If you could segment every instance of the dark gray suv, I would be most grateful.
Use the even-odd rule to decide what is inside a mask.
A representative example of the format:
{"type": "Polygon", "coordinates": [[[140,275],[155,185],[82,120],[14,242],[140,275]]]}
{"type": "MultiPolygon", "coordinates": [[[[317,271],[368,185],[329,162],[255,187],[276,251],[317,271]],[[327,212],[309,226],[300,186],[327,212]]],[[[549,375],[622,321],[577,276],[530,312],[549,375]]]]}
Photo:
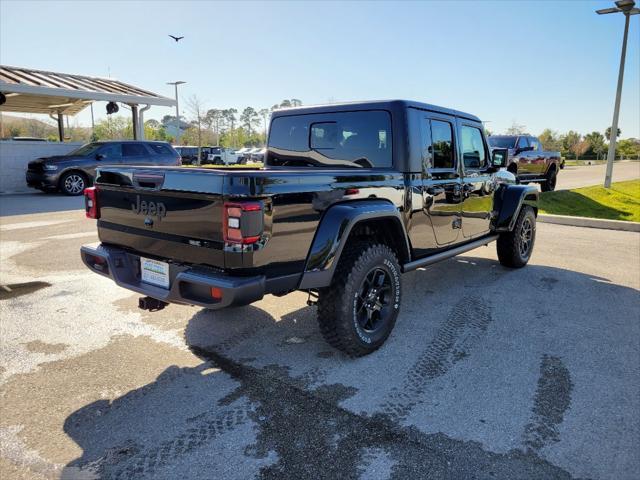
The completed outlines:
{"type": "Polygon", "coordinates": [[[59,190],[68,195],[79,195],[83,193],[85,187],[90,186],[94,180],[96,168],[100,166],[113,165],[150,165],[173,166],[181,164],[180,156],[168,143],[153,141],[105,141],[89,143],[65,155],[40,158],[29,163],[26,175],[26,182],[29,187],[47,191],[55,191],[59,190]]]}

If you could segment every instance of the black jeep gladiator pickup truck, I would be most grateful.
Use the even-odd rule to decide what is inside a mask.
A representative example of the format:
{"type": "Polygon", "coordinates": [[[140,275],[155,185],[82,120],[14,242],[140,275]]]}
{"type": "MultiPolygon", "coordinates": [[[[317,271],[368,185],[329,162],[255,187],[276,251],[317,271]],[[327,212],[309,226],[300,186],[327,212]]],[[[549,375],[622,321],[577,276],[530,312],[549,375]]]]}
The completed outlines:
{"type": "Polygon", "coordinates": [[[96,219],[101,244],[82,247],[81,256],[88,268],[141,295],[140,307],[151,310],[163,308],[167,303],[189,304],[214,309],[249,304],[268,294],[283,295],[298,289],[309,293],[311,304],[317,303],[320,331],[330,344],[352,356],[366,355],[380,347],[392,331],[400,307],[402,290],[401,274],[445,259],[497,240],[499,262],[509,267],[523,267],[530,259],[535,239],[538,193],[535,187],[515,184],[515,177],[504,169],[508,151],[494,148],[491,156],[480,119],[470,114],[411,101],[379,101],[278,110],[272,114],[264,169],[189,169],[177,167],[100,167],[94,187],[85,190],[86,216],[96,219]]]}

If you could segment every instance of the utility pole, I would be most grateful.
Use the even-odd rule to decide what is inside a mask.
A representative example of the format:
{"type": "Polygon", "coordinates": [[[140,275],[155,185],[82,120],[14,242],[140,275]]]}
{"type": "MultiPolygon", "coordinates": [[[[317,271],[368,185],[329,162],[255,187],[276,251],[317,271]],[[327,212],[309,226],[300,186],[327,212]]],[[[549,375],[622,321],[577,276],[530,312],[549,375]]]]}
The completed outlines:
{"type": "Polygon", "coordinates": [[[611,188],[613,164],[615,157],[617,138],[619,114],[623,81],[627,42],[630,16],[640,13],[640,9],[634,8],[635,4],[635,0],[620,0],[615,2],[616,7],[598,10],[595,12],[600,15],[620,12],[624,14],[625,18],[625,24],[617,87],[614,109],[613,119],[611,128],[610,141],[608,152],[606,173],[604,187],[611,188]]]}
{"type": "Polygon", "coordinates": [[[167,85],[174,85],[175,89],[176,112],[176,144],[180,143],[179,142],[180,136],[180,123],[179,104],[178,89],[178,85],[185,84],[185,81],[177,81],[175,82],[168,82],[167,85]]]}

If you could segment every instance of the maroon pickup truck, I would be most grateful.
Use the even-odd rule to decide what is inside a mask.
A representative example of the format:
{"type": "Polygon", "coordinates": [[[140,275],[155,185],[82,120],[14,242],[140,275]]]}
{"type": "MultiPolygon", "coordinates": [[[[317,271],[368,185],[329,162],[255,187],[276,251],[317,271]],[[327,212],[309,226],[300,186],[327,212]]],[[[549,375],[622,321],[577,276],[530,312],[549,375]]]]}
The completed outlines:
{"type": "Polygon", "coordinates": [[[509,149],[509,158],[507,164],[507,170],[513,173],[520,183],[540,183],[542,191],[554,191],[559,170],[563,167],[560,152],[544,151],[541,143],[538,138],[528,135],[497,135],[488,137],[489,145],[493,148],[509,149]]]}

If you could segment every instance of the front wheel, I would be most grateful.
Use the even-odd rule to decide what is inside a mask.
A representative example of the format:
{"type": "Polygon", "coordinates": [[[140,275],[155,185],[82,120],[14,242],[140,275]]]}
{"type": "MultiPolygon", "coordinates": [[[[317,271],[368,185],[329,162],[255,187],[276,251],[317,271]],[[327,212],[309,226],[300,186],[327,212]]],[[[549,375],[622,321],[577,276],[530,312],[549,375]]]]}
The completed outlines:
{"type": "Polygon", "coordinates": [[[352,357],[358,357],[371,353],[379,348],[386,340],[394,327],[399,310],[401,295],[401,277],[400,268],[395,253],[386,245],[361,242],[353,242],[342,254],[331,285],[320,290],[318,304],[318,321],[322,335],[329,344],[352,357]]]}
{"type": "Polygon", "coordinates": [[[554,191],[556,186],[557,180],[557,173],[556,169],[552,167],[550,171],[548,172],[546,177],[546,181],[541,184],[541,189],[543,192],[554,191]]]}
{"type": "Polygon", "coordinates": [[[501,233],[497,241],[497,251],[499,260],[502,265],[512,268],[520,268],[525,266],[528,262],[531,256],[535,242],[536,228],[536,217],[533,208],[525,204],[521,210],[513,230],[509,232],[505,232],[501,233]]]}
{"type": "Polygon", "coordinates": [[[84,190],[88,185],[87,179],[83,174],[76,172],[70,172],[65,174],[64,174],[60,181],[60,188],[64,194],[71,196],[77,196],[82,194],[84,190]]]}

